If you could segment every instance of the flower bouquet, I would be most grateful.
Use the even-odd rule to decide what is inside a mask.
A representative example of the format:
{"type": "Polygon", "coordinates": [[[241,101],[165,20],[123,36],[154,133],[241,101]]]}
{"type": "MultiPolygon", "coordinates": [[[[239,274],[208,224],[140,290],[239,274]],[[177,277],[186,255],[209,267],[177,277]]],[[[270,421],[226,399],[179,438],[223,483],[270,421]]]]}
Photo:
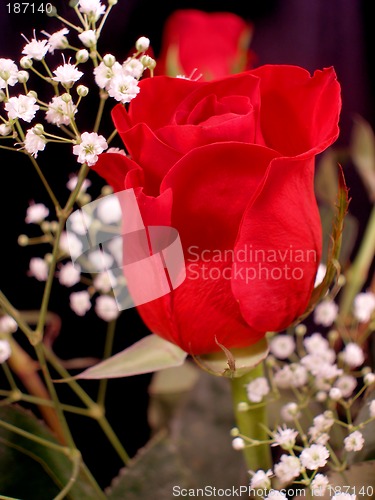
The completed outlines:
{"type": "MultiPolygon", "coordinates": [[[[134,499],[217,496],[280,499],[318,496],[339,499],[372,498],[374,490],[374,441],[375,403],[371,394],[375,381],[370,336],[374,329],[375,294],[371,268],[375,249],[375,221],[372,213],[354,259],[350,262],[356,223],[349,213],[349,193],[334,149],[322,157],[318,175],[314,174],[316,156],[332,145],[339,135],[340,87],[333,67],[312,74],[297,66],[269,65],[249,70],[248,48],[252,27],[230,14],[205,14],[198,11],[178,12],[168,25],[158,69],[146,37],[137,38],[134,50],[120,61],[110,53],[101,53],[100,38],[118,1],[81,0],[71,2],[75,18],[66,19],[51,5],[47,13],[62,23],[61,30],[27,36],[20,61],[0,58],[0,149],[22,156],[38,174],[52,210],[39,200],[28,207],[25,222],[38,228],[19,236],[19,246],[41,248],[29,263],[29,278],[44,283],[39,311],[23,311],[0,291],[0,360],[5,379],[0,391],[0,436],[1,498],[48,499],[134,499]],[[150,442],[131,459],[104,412],[108,379],[134,376],[154,372],[150,387],[149,423],[153,434],[150,442]],[[61,321],[50,308],[51,293],[57,284],[70,289],[69,306],[81,318],[94,306],[96,316],[108,325],[102,361],[85,355],[62,361],[54,347],[54,335],[61,321]],[[92,474],[67,417],[72,414],[96,422],[125,467],[120,472],[114,470],[109,488],[92,474]],[[189,65],[189,46],[178,37],[193,30],[196,22],[217,34],[227,26],[222,57],[194,72],[189,65]],[[42,162],[50,147],[62,149],[79,171],[67,180],[70,194],[65,202],[59,200],[49,180],[51,173],[42,162]],[[114,336],[120,313],[135,307],[150,332],[123,350],[114,350],[114,336]],[[106,181],[97,197],[90,193],[90,177],[97,174],[106,181]],[[92,124],[86,124],[94,93],[98,100],[92,124]],[[99,380],[95,398],[86,387],[99,380]],[[64,398],[66,389],[75,395],[74,404],[64,398]],[[104,116],[111,111],[113,125],[108,126],[104,116]],[[64,55],[56,65],[53,60],[61,50],[64,55]]],[[[352,158],[369,188],[373,188],[375,139],[368,124],[359,118],[353,130],[352,158]]]]}

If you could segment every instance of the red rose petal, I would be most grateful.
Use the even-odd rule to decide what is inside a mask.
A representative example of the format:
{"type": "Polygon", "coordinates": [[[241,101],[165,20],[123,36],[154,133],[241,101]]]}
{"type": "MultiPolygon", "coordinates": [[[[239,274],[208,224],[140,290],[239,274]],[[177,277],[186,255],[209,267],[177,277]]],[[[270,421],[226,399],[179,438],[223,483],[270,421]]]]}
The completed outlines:
{"type": "Polygon", "coordinates": [[[261,108],[261,127],[266,145],[278,151],[284,156],[296,156],[310,150],[316,153],[321,152],[337,138],[339,132],[338,121],[341,106],[340,87],[333,68],[316,71],[312,78],[309,72],[297,66],[277,65],[265,65],[250,72],[260,78],[261,108]]]}
{"type": "Polygon", "coordinates": [[[244,215],[235,247],[236,261],[234,265],[237,275],[233,273],[232,284],[233,295],[238,299],[243,316],[252,327],[265,331],[278,331],[287,327],[306,309],[314,284],[315,277],[321,254],[321,224],[313,189],[314,157],[302,160],[284,158],[276,159],[272,162],[263,188],[254,201],[250,203],[244,215]],[[246,263],[242,256],[247,254],[246,263]],[[288,265],[289,271],[284,268],[288,265]]]}

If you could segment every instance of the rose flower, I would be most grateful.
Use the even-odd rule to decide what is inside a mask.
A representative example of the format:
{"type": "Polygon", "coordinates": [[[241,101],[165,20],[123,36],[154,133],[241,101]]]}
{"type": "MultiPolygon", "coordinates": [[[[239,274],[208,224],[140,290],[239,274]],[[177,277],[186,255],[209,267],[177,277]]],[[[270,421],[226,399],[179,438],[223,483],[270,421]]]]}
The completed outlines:
{"type": "Polygon", "coordinates": [[[112,153],[103,154],[94,168],[115,190],[134,189],[145,226],[172,226],[179,232],[185,256],[187,277],[182,285],[169,294],[138,307],[139,313],[151,331],[178,345],[188,353],[201,354],[219,350],[218,342],[228,348],[251,346],[268,332],[283,330],[304,312],[309,301],[321,255],[321,226],[313,185],[315,156],[334,142],[339,133],[340,89],[333,68],[316,71],[313,76],[298,66],[264,66],[264,67],[210,82],[194,81],[160,76],[140,81],[140,94],[130,103],[128,110],[122,105],[115,106],[112,116],[129,156],[112,153]]]}

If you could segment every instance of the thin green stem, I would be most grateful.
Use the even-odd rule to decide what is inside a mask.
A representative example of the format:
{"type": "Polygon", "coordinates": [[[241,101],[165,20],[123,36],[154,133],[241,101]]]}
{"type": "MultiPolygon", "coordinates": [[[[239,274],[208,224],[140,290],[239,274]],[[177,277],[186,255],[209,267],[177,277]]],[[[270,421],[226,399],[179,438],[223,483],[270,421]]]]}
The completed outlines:
{"type": "Polygon", "coordinates": [[[48,277],[45,286],[42,301],[39,318],[36,330],[37,340],[41,341],[43,337],[44,329],[48,307],[54,276],[56,266],[57,258],[59,251],[59,245],[60,237],[64,228],[66,219],[63,215],[60,214],[58,228],[56,232],[55,239],[52,252],[52,257],[49,269],[48,277]]]}
{"type": "Polygon", "coordinates": [[[37,443],[47,447],[54,450],[61,452],[65,454],[70,451],[68,447],[60,445],[31,433],[13,425],[6,422],[0,419],[0,426],[7,430],[15,433],[37,443]]]}
{"type": "MultiPolygon", "coordinates": [[[[248,373],[240,377],[231,379],[232,384],[232,388],[234,411],[238,428],[241,434],[257,441],[268,441],[268,437],[266,429],[267,425],[267,415],[266,411],[267,407],[263,406],[254,408],[252,404],[248,402],[247,392],[246,387],[251,380],[263,376],[263,363],[261,363],[248,373]],[[239,403],[246,402],[250,408],[247,412],[239,411],[239,403]]],[[[267,470],[272,468],[272,463],[271,450],[269,445],[264,443],[254,448],[245,448],[243,451],[248,470],[256,471],[260,469],[267,470]]]]}
{"type": "Polygon", "coordinates": [[[63,378],[67,379],[68,384],[73,391],[88,408],[88,416],[95,419],[98,423],[107,437],[113,447],[121,458],[125,465],[129,462],[130,458],[104,415],[103,410],[97,403],[93,401],[90,397],[74,379],[72,379],[69,373],[59,362],[53,352],[44,347],[46,356],[48,360],[54,368],[63,378]]]}
{"type": "Polygon", "coordinates": [[[105,13],[97,30],[97,39],[99,39],[101,32],[109,14],[112,8],[112,6],[108,6],[108,7],[105,13]]]}
{"type": "Polygon", "coordinates": [[[28,338],[30,343],[35,336],[35,334],[33,331],[28,325],[22,318],[19,311],[12,305],[0,289],[0,305],[4,311],[12,317],[17,323],[19,327],[25,334],[28,338]]]}
{"type": "Polygon", "coordinates": [[[43,348],[42,343],[38,343],[35,347],[35,349],[39,362],[49,393],[54,404],[55,410],[57,414],[62,430],[66,442],[71,450],[76,449],[71,433],[63,412],[53,383],[50,375],[43,348]]]}
{"type": "Polygon", "coordinates": [[[95,122],[93,130],[93,132],[98,132],[103,114],[105,103],[108,97],[108,93],[101,92],[100,95],[100,100],[97,113],[95,122]]]}
{"type": "Polygon", "coordinates": [[[110,135],[107,140],[107,144],[109,145],[116,136],[118,132],[116,128],[110,135]]]}
{"type": "Polygon", "coordinates": [[[60,209],[60,205],[49,184],[41,170],[38,164],[38,163],[34,157],[30,155],[28,155],[29,158],[34,167],[38,174],[54,205],[57,211],[58,210],[60,209]]]}
{"type": "Polygon", "coordinates": [[[9,384],[12,390],[12,392],[14,391],[18,391],[18,388],[16,382],[10,369],[6,361],[5,363],[2,363],[2,367],[9,384]]]}
{"type": "MultiPolygon", "coordinates": [[[[113,347],[114,338],[116,326],[116,321],[111,321],[108,325],[106,334],[105,345],[104,349],[103,360],[107,359],[111,355],[113,347]]],[[[108,383],[108,379],[105,378],[100,380],[99,385],[97,401],[97,405],[104,407],[105,401],[106,391],[108,383]]]]}
{"type": "Polygon", "coordinates": [[[72,461],[73,465],[72,473],[67,484],[65,486],[59,493],[58,495],[54,497],[54,500],[63,500],[67,495],[75,483],[77,479],[79,473],[80,467],[82,461],[81,454],[77,451],[74,455],[73,457],[70,457],[72,461]]]}

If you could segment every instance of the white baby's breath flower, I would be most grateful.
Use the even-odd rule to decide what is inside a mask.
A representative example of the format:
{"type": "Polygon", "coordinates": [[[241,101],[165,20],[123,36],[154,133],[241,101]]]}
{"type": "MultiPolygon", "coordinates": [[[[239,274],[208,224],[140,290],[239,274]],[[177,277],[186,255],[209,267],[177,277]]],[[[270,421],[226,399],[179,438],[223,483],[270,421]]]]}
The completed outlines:
{"type": "Polygon", "coordinates": [[[344,446],[346,451],[360,451],[363,447],[365,441],[361,432],[357,431],[355,431],[350,434],[344,439],[344,446]]]}
{"type": "Polygon", "coordinates": [[[250,482],[250,488],[257,489],[268,489],[271,487],[271,483],[270,479],[272,476],[272,471],[270,470],[265,471],[261,470],[255,471],[257,472],[249,471],[249,472],[252,476],[250,482]]]}
{"type": "Polygon", "coordinates": [[[119,310],[117,306],[116,300],[114,298],[107,295],[101,295],[96,300],[95,311],[98,317],[102,319],[107,322],[115,320],[119,315],[119,310]]]}
{"type": "Polygon", "coordinates": [[[1,123],[0,126],[0,136],[7,136],[11,134],[12,130],[11,126],[9,124],[5,123],[1,123]]]}
{"type": "Polygon", "coordinates": [[[364,323],[368,322],[371,318],[372,313],[375,311],[375,294],[371,292],[367,292],[365,293],[361,293],[356,296],[354,300],[353,309],[354,315],[359,321],[364,323]]]}
{"type": "Polygon", "coordinates": [[[29,42],[23,47],[22,53],[27,57],[39,61],[43,59],[49,50],[50,46],[47,40],[43,40],[39,41],[35,38],[35,31],[34,34],[34,38],[30,41],[26,40],[29,42]]]}
{"type": "Polygon", "coordinates": [[[245,444],[244,440],[240,437],[237,437],[232,440],[232,446],[234,450],[240,450],[244,449],[245,445],[245,444]]]}
{"type": "Polygon", "coordinates": [[[338,400],[342,399],[342,393],[340,389],[336,387],[334,387],[330,389],[329,394],[330,399],[331,399],[334,401],[340,401],[338,400]]]}
{"type": "Polygon", "coordinates": [[[86,163],[90,166],[94,165],[98,159],[98,155],[108,148],[108,145],[103,136],[93,132],[92,133],[84,132],[81,136],[81,143],[74,146],[73,149],[73,154],[77,155],[78,157],[77,161],[80,163],[86,163]]]}
{"type": "Polygon", "coordinates": [[[47,262],[43,259],[38,257],[34,257],[30,259],[29,268],[29,275],[36,278],[39,281],[46,281],[48,277],[48,266],[47,262]]]}
{"type": "Polygon", "coordinates": [[[18,82],[18,68],[14,61],[10,59],[0,58],[0,89],[4,88],[8,85],[13,86],[18,82]]]}
{"type": "Polygon", "coordinates": [[[297,457],[284,454],[281,457],[279,463],[275,464],[274,469],[275,475],[279,478],[282,483],[288,483],[297,477],[298,477],[301,471],[301,465],[300,461],[297,457]]]}
{"type": "Polygon", "coordinates": [[[39,151],[44,151],[46,144],[46,140],[44,136],[34,132],[36,131],[32,128],[27,131],[24,141],[24,147],[27,152],[32,156],[36,158],[39,151]]]}
{"type": "Polygon", "coordinates": [[[338,313],[338,305],[334,301],[330,300],[324,300],[315,307],[314,314],[314,322],[319,325],[323,325],[324,327],[328,327],[332,325],[336,318],[338,313]]]}
{"type": "Polygon", "coordinates": [[[0,364],[5,362],[6,360],[10,358],[11,354],[11,348],[9,342],[6,340],[0,340],[0,364]]]}
{"type": "Polygon", "coordinates": [[[110,147],[106,152],[106,153],[119,154],[125,156],[126,156],[126,153],[124,149],[119,148],[115,147],[110,147]]]}
{"type": "Polygon", "coordinates": [[[365,384],[368,386],[374,384],[375,380],[375,374],[371,372],[365,375],[363,379],[365,384]]]}
{"type": "Polygon", "coordinates": [[[49,214],[49,210],[44,204],[40,203],[32,203],[27,209],[26,215],[25,222],[29,224],[32,223],[38,224],[44,220],[49,214]]]}
{"type": "Polygon", "coordinates": [[[101,250],[90,251],[88,258],[91,264],[96,271],[103,271],[111,267],[113,263],[113,257],[109,254],[101,250]]]}
{"type": "Polygon", "coordinates": [[[54,124],[58,126],[63,125],[70,125],[71,119],[77,111],[76,107],[71,100],[67,102],[60,96],[56,96],[52,98],[52,101],[48,105],[48,110],[45,116],[47,122],[54,124]]]}
{"type": "Polygon", "coordinates": [[[134,77],[134,78],[139,79],[142,75],[144,70],[144,66],[143,65],[139,60],[139,59],[129,57],[123,64],[122,67],[124,74],[127,75],[134,77]]]}
{"type": "Polygon", "coordinates": [[[82,49],[76,52],[76,59],[77,63],[84,63],[88,61],[89,57],[89,53],[86,49],[82,49]]]}
{"type": "Polygon", "coordinates": [[[350,341],[346,346],[343,352],[343,359],[346,364],[351,368],[356,368],[361,365],[362,365],[365,359],[363,351],[356,343],[350,341]]]}
{"type": "Polygon", "coordinates": [[[103,15],[105,11],[105,6],[101,4],[100,0],[79,0],[79,4],[78,4],[80,12],[87,15],[90,19],[97,21],[99,17],[103,15]]]}
{"type": "Polygon", "coordinates": [[[74,259],[80,256],[82,252],[83,248],[82,242],[78,238],[74,233],[70,232],[68,233],[64,231],[60,238],[59,245],[61,250],[67,255],[69,255],[74,259]]]}
{"type": "Polygon", "coordinates": [[[105,224],[110,224],[117,223],[121,220],[122,214],[121,207],[118,199],[115,195],[111,195],[101,199],[98,204],[97,211],[97,215],[101,222],[105,224]]]}
{"type": "Polygon", "coordinates": [[[131,76],[123,74],[117,74],[111,79],[107,89],[108,93],[112,97],[116,100],[124,104],[129,102],[136,97],[139,92],[138,80],[131,76]]]}
{"type": "Polygon", "coordinates": [[[150,41],[148,37],[143,36],[139,38],[138,38],[135,44],[136,50],[140,52],[142,52],[147,51],[150,45],[150,41]]]}
{"type": "Polygon", "coordinates": [[[338,388],[341,392],[343,397],[345,398],[349,398],[352,394],[354,390],[357,385],[357,381],[356,378],[350,375],[346,375],[344,374],[336,380],[334,386],[338,388]]]}
{"type": "Polygon", "coordinates": [[[112,288],[112,280],[114,281],[115,279],[111,271],[104,271],[98,274],[97,274],[93,281],[93,285],[95,289],[103,293],[108,293],[112,288]]]}
{"type": "Polygon", "coordinates": [[[249,401],[256,403],[260,402],[265,396],[269,393],[270,389],[267,379],[264,377],[258,377],[250,382],[247,386],[247,393],[249,401]]]}
{"type": "Polygon", "coordinates": [[[68,263],[61,267],[58,274],[59,282],[62,285],[68,287],[72,287],[80,281],[81,272],[81,268],[77,265],[73,265],[72,261],[68,263]]]}
{"type": "Polygon", "coordinates": [[[306,350],[308,354],[319,354],[324,353],[328,348],[329,350],[329,344],[328,340],[321,335],[322,334],[316,332],[309,336],[304,339],[303,343],[306,350]]]}
{"type": "Polygon", "coordinates": [[[57,82],[62,84],[64,87],[69,88],[77,81],[82,77],[83,73],[77,69],[75,65],[68,63],[59,66],[52,72],[56,75],[51,79],[57,82]]]}
{"type": "Polygon", "coordinates": [[[313,493],[313,496],[324,496],[325,493],[329,484],[329,480],[328,479],[325,475],[318,473],[316,475],[311,483],[311,489],[313,493]]]}
{"type": "Polygon", "coordinates": [[[43,34],[48,37],[48,41],[49,47],[48,51],[53,54],[55,50],[60,49],[60,50],[66,48],[69,44],[68,40],[65,35],[69,34],[69,30],[67,28],[63,28],[63,29],[57,31],[52,34],[50,34],[44,31],[42,31],[43,34]]]}
{"type": "Polygon", "coordinates": [[[107,89],[110,84],[112,78],[117,74],[122,74],[122,67],[120,63],[116,62],[110,67],[103,62],[101,62],[94,70],[95,81],[98,86],[103,89],[107,89]]]}
{"type": "Polygon", "coordinates": [[[290,422],[295,420],[295,419],[300,417],[301,413],[300,413],[298,405],[294,402],[292,402],[285,404],[281,409],[281,415],[282,419],[286,422],[290,422]]]}
{"type": "Polygon", "coordinates": [[[96,33],[94,30],[87,30],[78,35],[78,37],[85,47],[89,48],[94,47],[97,42],[97,38],[96,33]]]}
{"type": "MultiPolygon", "coordinates": [[[[78,177],[77,175],[71,175],[68,182],[67,181],[66,187],[71,191],[73,191],[77,185],[78,177]]],[[[85,179],[81,187],[81,192],[85,192],[91,185],[91,181],[89,179],[85,179]]]]}
{"type": "Polygon", "coordinates": [[[296,345],[294,340],[292,336],[288,335],[278,335],[271,339],[269,345],[270,351],[276,358],[281,359],[286,359],[293,354],[296,345]]]}
{"type": "Polygon", "coordinates": [[[329,456],[330,456],[329,451],[324,445],[318,444],[314,444],[307,448],[306,448],[301,452],[300,459],[301,462],[304,467],[309,470],[316,470],[321,467],[324,467],[327,463],[329,456]]]}
{"type": "Polygon", "coordinates": [[[91,306],[90,296],[87,291],[80,291],[78,292],[73,292],[70,296],[70,306],[73,311],[79,316],[83,316],[90,310],[91,306]]]}
{"type": "Polygon", "coordinates": [[[17,97],[11,97],[5,105],[5,109],[8,113],[8,117],[13,120],[18,118],[30,123],[35,116],[36,111],[39,110],[39,106],[35,104],[36,100],[33,96],[27,95],[20,95],[17,97]]]}
{"type": "Polygon", "coordinates": [[[84,210],[76,210],[69,216],[68,223],[68,229],[78,235],[84,235],[88,232],[88,228],[89,228],[92,222],[92,217],[84,210]]]}
{"type": "Polygon", "coordinates": [[[5,315],[0,317],[0,332],[5,333],[14,333],[18,330],[18,325],[16,321],[9,315],[5,315]]]}
{"type": "Polygon", "coordinates": [[[289,428],[288,429],[284,423],[284,427],[277,427],[277,432],[273,434],[274,442],[271,446],[279,446],[285,450],[292,449],[295,444],[298,433],[296,430],[289,428]]]}

